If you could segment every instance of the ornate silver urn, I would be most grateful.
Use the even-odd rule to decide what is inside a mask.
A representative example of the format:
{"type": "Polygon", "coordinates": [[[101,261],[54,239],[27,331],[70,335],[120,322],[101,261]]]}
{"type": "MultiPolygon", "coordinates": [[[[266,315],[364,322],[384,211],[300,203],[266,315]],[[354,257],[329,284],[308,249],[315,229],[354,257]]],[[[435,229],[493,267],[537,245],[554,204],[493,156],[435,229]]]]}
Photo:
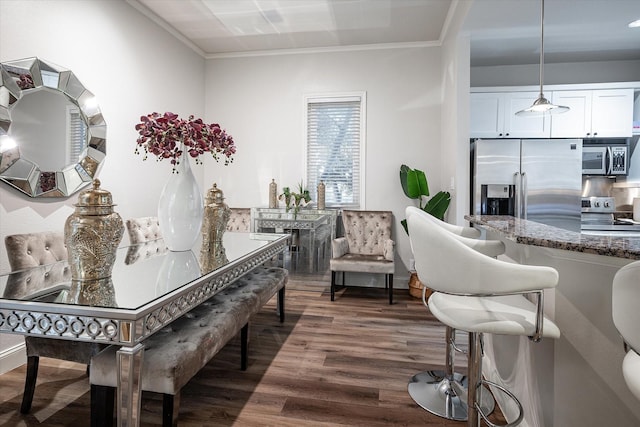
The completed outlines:
{"type": "Polygon", "coordinates": [[[110,277],[116,257],[116,251],[124,232],[124,225],[122,219],[118,213],[114,211],[111,193],[100,188],[100,180],[94,179],[92,188],[79,194],[74,213],[67,218],[64,229],[65,243],[68,251],[72,280],[93,281],[110,277]]]}
{"type": "Polygon", "coordinates": [[[228,262],[223,244],[223,235],[226,229],[230,216],[231,210],[224,202],[224,195],[215,182],[210,190],[208,190],[205,200],[202,233],[202,242],[200,258],[200,262],[203,273],[209,272],[222,265],[228,262]]]}

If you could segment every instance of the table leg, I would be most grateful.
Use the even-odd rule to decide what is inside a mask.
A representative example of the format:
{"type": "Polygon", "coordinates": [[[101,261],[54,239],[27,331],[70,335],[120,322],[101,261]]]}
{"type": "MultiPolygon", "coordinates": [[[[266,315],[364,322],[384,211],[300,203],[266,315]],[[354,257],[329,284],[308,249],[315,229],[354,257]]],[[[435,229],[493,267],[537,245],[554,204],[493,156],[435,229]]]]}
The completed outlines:
{"type": "Polygon", "coordinates": [[[118,427],[139,426],[140,422],[141,398],[141,376],[144,351],[144,347],[141,343],[133,347],[121,347],[117,352],[117,362],[118,374],[117,393],[118,427]]]}
{"type": "Polygon", "coordinates": [[[312,273],[314,272],[315,259],[316,255],[315,248],[315,228],[313,228],[309,230],[310,237],[309,235],[309,242],[310,246],[309,253],[309,272],[312,273]]]}

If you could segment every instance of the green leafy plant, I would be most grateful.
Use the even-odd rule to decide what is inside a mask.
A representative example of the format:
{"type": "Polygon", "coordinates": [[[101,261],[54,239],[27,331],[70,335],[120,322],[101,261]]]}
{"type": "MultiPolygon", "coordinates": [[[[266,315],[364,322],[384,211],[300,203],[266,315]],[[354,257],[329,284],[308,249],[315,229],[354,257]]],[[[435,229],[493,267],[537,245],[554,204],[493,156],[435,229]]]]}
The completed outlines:
{"type": "MultiPolygon", "coordinates": [[[[411,168],[403,164],[400,168],[400,180],[402,188],[406,196],[414,200],[418,200],[419,208],[439,219],[444,221],[444,215],[450,204],[451,197],[450,192],[440,191],[430,198],[426,199],[430,196],[428,184],[425,173],[420,170],[411,168]]],[[[400,222],[408,235],[406,218],[400,222]]]]}
{"type": "Polygon", "coordinates": [[[285,202],[285,209],[288,213],[293,203],[294,214],[294,218],[296,217],[299,210],[301,206],[306,206],[311,200],[310,194],[308,190],[304,188],[303,181],[298,184],[298,193],[291,192],[289,187],[283,187],[283,192],[278,199],[285,202]]]}

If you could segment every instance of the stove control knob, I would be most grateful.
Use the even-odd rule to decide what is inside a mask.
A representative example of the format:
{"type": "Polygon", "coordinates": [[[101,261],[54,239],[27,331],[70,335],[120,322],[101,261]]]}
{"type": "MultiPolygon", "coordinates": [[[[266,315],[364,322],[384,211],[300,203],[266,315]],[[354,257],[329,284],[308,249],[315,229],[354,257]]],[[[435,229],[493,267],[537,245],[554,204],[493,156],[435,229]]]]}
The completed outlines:
{"type": "Polygon", "coordinates": [[[600,203],[599,201],[595,201],[594,203],[594,207],[600,207],[600,203]]]}
{"type": "Polygon", "coordinates": [[[604,203],[604,207],[608,208],[609,206],[610,208],[610,205],[608,201],[605,201],[604,203]]]}

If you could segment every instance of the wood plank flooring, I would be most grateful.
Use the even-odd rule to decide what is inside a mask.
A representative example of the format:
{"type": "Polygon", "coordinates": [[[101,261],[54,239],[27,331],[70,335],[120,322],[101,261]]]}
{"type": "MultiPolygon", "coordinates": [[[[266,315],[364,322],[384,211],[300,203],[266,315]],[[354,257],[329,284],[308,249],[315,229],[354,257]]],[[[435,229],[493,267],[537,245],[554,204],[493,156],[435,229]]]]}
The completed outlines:
{"type": "MultiPolygon", "coordinates": [[[[286,294],[286,322],[278,323],[274,298],[253,320],[250,327],[249,364],[247,371],[240,371],[239,338],[234,339],[195,377],[183,388],[179,416],[180,426],[411,426],[451,426],[464,427],[464,423],[444,420],[425,411],[416,405],[407,393],[407,383],[413,374],[427,369],[441,369],[444,361],[444,328],[428,312],[419,300],[410,297],[407,290],[395,290],[393,306],[389,306],[384,289],[347,288],[337,293],[335,302],[329,301],[328,282],[322,277],[292,275],[286,294]]],[[[23,415],[19,413],[25,370],[24,365],[0,376],[0,426],[89,426],[90,406],[89,382],[83,365],[42,358],[31,415],[23,415]]],[[[142,426],[161,426],[161,396],[144,393],[142,408],[142,426]]],[[[493,421],[504,422],[497,411],[492,417],[493,421]]],[[[462,357],[458,363],[461,371],[466,364],[462,357]]]]}

